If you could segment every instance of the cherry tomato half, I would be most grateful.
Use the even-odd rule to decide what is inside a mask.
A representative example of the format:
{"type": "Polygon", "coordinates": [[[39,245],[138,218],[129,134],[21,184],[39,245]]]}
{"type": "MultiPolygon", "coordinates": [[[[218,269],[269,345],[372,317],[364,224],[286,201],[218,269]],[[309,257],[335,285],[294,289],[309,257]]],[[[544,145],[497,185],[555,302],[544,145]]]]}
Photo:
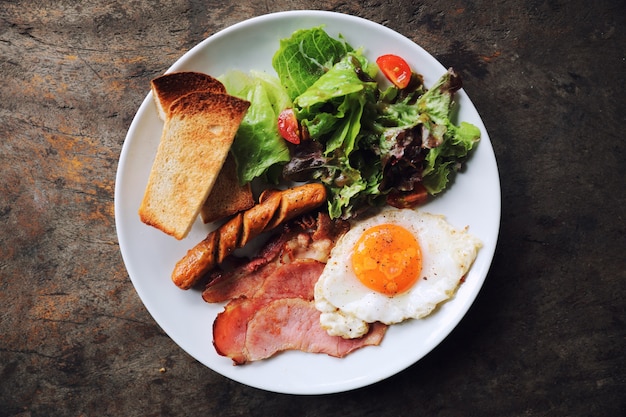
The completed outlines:
{"type": "Polygon", "coordinates": [[[416,184],[414,190],[405,192],[401,192],[394,190],[387,195],[387,204],[393,207],[401,209],[406,208],[413,208],[423,204],[428,200],[428,193],[425,187],[421,184],[416,184]]]}
{"type": "Polygon", "coordinates": [[[278,127],[280,135],[286,140],[294,144],[300,144],[300,134],[298,122],[294,112],[292,108],[287,108],[280,113],[278,117],[278,127]]]}
{"type": "Polygon", "coordinates": [[[390,54],[384,55],[377,58],[376,62],[378,66],[387,79],[393,83],[398,88],[402,89],[407,87],[411,79],[412,72],[410,67],[404,59],[396,55],[390,54]]]}

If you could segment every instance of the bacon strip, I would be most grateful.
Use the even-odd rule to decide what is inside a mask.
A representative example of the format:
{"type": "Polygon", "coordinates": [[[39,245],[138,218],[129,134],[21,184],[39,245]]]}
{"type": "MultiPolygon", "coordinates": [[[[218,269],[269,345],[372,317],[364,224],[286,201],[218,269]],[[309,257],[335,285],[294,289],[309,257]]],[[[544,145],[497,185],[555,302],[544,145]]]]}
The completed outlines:
{"type": "Polygon", "coordinates": [[[298,350],[313,353],[324,353],[334,357],[344,357],[355,350],[368,345],[377,345],[381,342],[387,327],[381,323],[373,324],[368,334],[358,339],[346,339],[335,336],[330,336],[319,324],[320,312],[315,309],[314,302],[296,298],[277,299],[262,307],[248,324],[245,339],[245,348],[243,357],[248,361],[255,361],[268,358],[279,352],[287,350],[298,350]]]}
{"type": "Polygon", "coordinates": [[[228,303],[223,311],[219,313],[213,324],[213,344],[217,353],[222,356],[230,357],[235,365],[243,364],[247,362],[247,358],[245,352],[245,342],[248,323],[250,319],[256,312],[258,307],[255,302],[242,296],[237,303],[228,303]]]}
{"type": "Polygon", "coordinates": [[[231,358],[235,366],[267,358],[281,351],[294,349],[314,353],[325,353],[339,358],[363,346],[380,344],[387,327],[381,324],[370,325],[370,333],[359,339],[345,339],[328,335],[320,326],[320,313],[314,307],[314,287],[324,268],[336,240],[348,230],[348,223],[341,221],[331,221],[327,214],[319,213],[316,218],[306,216],[283,226],[283,232],[268,242],[256,258],[231,270],[213,274],[203,293],[203,299],[208,302],[221,302],[230,300],[213,323],[213,344],[218,354],[231,358]]]}
{"type": "Polygon", "coordinates": [[[277,262],[268,263],[265,259],[261,258],[258,262],[247,264],[229,273],[218,274],[207,286],[202,294],[204,301],[211,303],[222,302],[234,299],[240,297],[251,297],[261,288],[267,277],[274,273],[279,266],[277,262]]]}
{"type": "MultiPolygon", "coordinates": [[[[266,305],[282,298],[304,298],[311,301],[313,297],[313,288],[324,267],[322,263],[312,260],[298,260],[273,270],[275,272],[268,276],[257,290],[256,297],[241,296],[230,301],[226,306],[223,312],[219,313],[213,325],[213,338],[216,351],[221,355],[230,357],[237,364],[242,364],[248,361],[245,351],[247,326],[254,316],[266,305]]],[[[319,317],[317,325],[319,328],[319,317]]]]}
{"type": "Polygon", "coordinates": [[[315,308],[313,300],[314,286],[324,267],[323,263],[308,259],[298,259],[291,263],[285,264],[276,269],[265,281],[252,298],[243,296],[230,301],[216,319],[213,326],[214,346],[219,355],[230,357],[235,365],[268,358],[281,351],[294,349],[313,353],[325,353],[331,356],[342,357],[359,348],[369,345],[377,345],[381,342],[387,327],[379,323],[372,325],[369,333],[361,339],[344,339],[340,337],[330,336],[320,327],[320,313],[315,308]]]}

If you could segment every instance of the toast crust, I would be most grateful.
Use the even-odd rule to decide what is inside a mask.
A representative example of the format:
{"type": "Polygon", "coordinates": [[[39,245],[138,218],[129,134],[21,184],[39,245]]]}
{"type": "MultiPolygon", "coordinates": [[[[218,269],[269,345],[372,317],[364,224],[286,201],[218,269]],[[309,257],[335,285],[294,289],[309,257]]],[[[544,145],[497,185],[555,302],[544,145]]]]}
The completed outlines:
{"type": "Polygon", "coordinates": [[[208,91],[216,93],[226,94],[226,90],[223,84],[215,78],[207,74],[196,72],[174,72],[159,76],[151,81],[151,88],[159,116],[164,121],[166,120],[173,102],[182,96],[195,91],[208,91]]]}

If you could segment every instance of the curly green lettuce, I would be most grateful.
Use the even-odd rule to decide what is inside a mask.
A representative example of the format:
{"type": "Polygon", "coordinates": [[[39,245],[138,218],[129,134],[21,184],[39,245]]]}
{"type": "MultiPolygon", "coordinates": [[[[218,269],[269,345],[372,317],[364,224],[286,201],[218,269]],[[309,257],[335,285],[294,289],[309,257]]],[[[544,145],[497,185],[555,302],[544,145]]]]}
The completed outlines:
{"type": "Polygon", "coordinates": [[[421,76],[414,72],[408,87],[401,89],[389,87],[383,91],[375,80],[378,68],[363,55],[362,50],[356,50],[342,38],[334,39],[320,27],[295,31],[291,37],[282,40],[271,61],[278,77],[253,72],[246,74],[232,70],[221,78],[230,94],[250,100],[251,106],[238,132],[232,150],[236,160],[241,181],[245,183],[259,177],[278,180],[277,172],[287,181],[316,181],[325,184],[329,194],[328,209],[331,218],[351,218],[371,206],[384,204],[390,194],[404,196],[423,189],[432,196],[442,192],[480,138],[480,129],[466,122],[455,125],[452,121],[455,94],[462,86],[461,77],[450,68],[429,90],[425,87],[421,76]],[[303,133],[303,139],[299,145],[287,145],[277,130],[277,116],[286,108],[292,108],[303,133]]]}

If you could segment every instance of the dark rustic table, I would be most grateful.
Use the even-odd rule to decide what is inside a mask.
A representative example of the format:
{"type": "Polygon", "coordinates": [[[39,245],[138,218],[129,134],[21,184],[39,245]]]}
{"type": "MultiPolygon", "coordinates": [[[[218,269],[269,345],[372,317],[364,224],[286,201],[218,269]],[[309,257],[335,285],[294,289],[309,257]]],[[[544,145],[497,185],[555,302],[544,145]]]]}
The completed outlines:
{"type": "Polygon", "coordinates": [[[626,414],[626,186],[626,98],[626,8],[623,0],[563,1],[317,1],[232,2],[117,0],[95,2],[6,0],[0,2],[0,310],[0,416],[240,416],[401,416],[617,416],[626,414]],[[305,8],[329,10],[357,15],[388,26],[420,44],[446,66],[454,66],[464,77],[465,89],[481,113],[493,143],[500,170],[502,190],[501,233],[495,259],[484,286],[471,310],[447,339],[422,360],[397,375],[367,388],[326,396],[293,396],[266,392],[228,380],[197,362],[167,337],[144,308],[129,279],[119,251],[114,220],[114,182],[119,155],[128,128],[149,87],[149,80],[167,69],[182,54],[208,36],[239,21],[271,12],[305,8]]]}

